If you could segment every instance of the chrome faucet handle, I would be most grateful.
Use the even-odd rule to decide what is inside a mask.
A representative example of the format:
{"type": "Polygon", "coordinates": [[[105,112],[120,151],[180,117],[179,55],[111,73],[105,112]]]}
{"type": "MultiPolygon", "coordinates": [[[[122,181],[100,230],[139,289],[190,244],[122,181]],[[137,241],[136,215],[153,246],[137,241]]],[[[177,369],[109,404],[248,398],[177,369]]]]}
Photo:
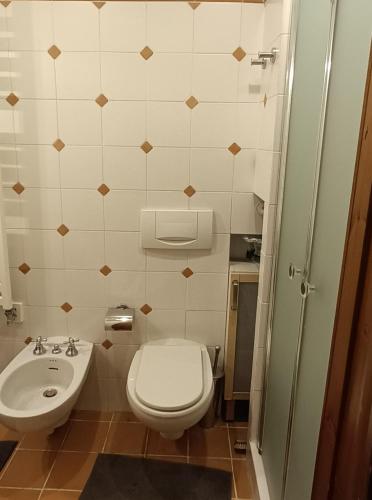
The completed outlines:
{"type": "Polygon", "coordinates": [[[41,355],[45,353],[46,351],[45,347],[44,347],[43,343],[47,342],[47,338],[44,338],[40,336],[39,336],[31,342],[35,342],[35,346],[33,352],[34,355],[41,355]]]}
{"type": "Polygon", "coordinates": [[[62,351],[60,344],[54,344],[51,352],[53,353],[51,354],[60,354],[62,351]]]}
{"type": "Polygon", "coordinates": [[[77,342],[80,340],[77,338],[69,337],[68,344],[68,346],[66,350],[66,356],[71,357],[78,355],[78,351],[75,345],[75,342],[77,342]]]}

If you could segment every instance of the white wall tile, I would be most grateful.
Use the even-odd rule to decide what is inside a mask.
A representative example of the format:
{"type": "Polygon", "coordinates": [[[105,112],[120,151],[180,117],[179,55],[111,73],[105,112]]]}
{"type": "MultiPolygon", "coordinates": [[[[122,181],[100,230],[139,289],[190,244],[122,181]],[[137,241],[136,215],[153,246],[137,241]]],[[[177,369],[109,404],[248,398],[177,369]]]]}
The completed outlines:
{"type": "Polygon", "coordinates": [[[198,191],[230,191],[232,187],[234,158],[233,155],[226,149],[204,148],[198,148],[196,149],[191,149],[190,172],[190,184],[198,191]]]}
{"type": "Polygon", "coordinates": [[[140,247],[140,233],[136,232],[119,232],[105,231],[105,241],[106,263],[112,270],[127,270],[144,271],[146,266],[146,258],[144,250],[140,247]]]}
{"type": "Polygon", "coordinates": [[[58,122],[60,139],[67,145],[96,145],[101,143],[101,111],[99,106],[94,101],[58,100],[58,122]]]}
{"type": "Polygon", "coordinates": [[[140,52],[146,44],[146,5],[142,2],[129,2],[106,2],[104,9],[100,9],[100,25],[101,47],[103,51],[132,52],[140,52]]]}
{"type": "Polygon", "coordinates": [[[289,35],[281,35],[272,43],[279,51],[274,64],[268,65],[263,75],[263,89],[267,96],[271,97],[278,94],[284,94],[285,92],[286,68],[289,39],[289,35]]]}
{"type": "Polygon", "coordinates": [[[147,319],[148,327],[148,336],[149,340],[155,340],[165,338],[183,338],[185,335],[185,311],[183,310],[154,310],[149,314],[147,319]]]}
{"type": "Polygon", "coordinates": [[[243,149],[235,156],[234,167],[234,175],[233,188],[234,192],[254,192],[255,172],[256,154],[256,150],[252,149],[243,149]]]}
{"type": "Polygon", "coordinates": [[[188,149],[184,148],[154,148],[147,157],[147,188],[150,190],[182,190],[188,186],[189,182],[189,161],[190,153],[188,149]]]}
{"type": "Polygon", "coordinates": [[[94,343],[99,343],[103,342],[105,338],[104,325],[104,319],[107,309],[105,308],[82,308],[74,307],[67,315],[64,313],[67,319],[68,331],[69,336],[71,336],[90,341],[94,343]]]}
{"type": "Polygon", "coordinates": [[[63,248],[61,235],[55,230],[30,230],[24,233],[24,261],[32,268],[46,268],[59,269],[64,267],[63,248]]]}
{"type": "Polygon", "coordinates": [[[200,343],[206,345],[219,345],[223,347],[225,343],[225,329],[226,313],[217,311],[186,311],[186,338],[200,343]]]}
{"type": "Polygon", "coordinates": [[[16,118],[14,111],[8,103],[4,99],[0,99],[0,114],[1,118],[0,123],[0,133],[4,144],[15,144],[15,135],[16,131],[15,126],[17,125],[18,129],[18,133],[22,131],[20,127],[23,122],[19,123],[20,118],[18,115],[16,118]]]}
{"type": "Polygon", "coordinates": [[[237,142],[237,105],[233,103],[201,103],[193,109],[192,116],[191,139],[191,145],[195,147],[229,147],[233,142],[237,142]]]}
{"type": "Polygon", "coordinates": [[[188,198],[183,191],[147,191],[147,197],[146,208],[152,208],[167,209],[172,208],[179,209],[183,209],[188,207],[188,198]]]}
{"type": "MultiPolygon", "coordinates": [[[[96,99],[100,93],[100,57],[98,52],[63,52],[55,61],[56,75],[57,93],[58,99],[96,99]]],[[[52,59],[48,56],[51,61],[52,59]]]]}
{"type": "Polygon", "coordinates": [[[182,309],[185,307],[186,285],[186,278],[179,272],[164,272],[160,273],[156,272],[147,272],[147,303],[154,309],[182,309]]]}
{"type": "Polygon", "coordinates": [[[16,149],[16,145],[6,145],[0,144],[0,163],[1,175],[2,181],[4,186],[13,186],[17,182],[19,173],[18,172],[17,160],[16,149]]]}
{"type": "Polygon", "coordinates": [[[10,54],[12,82],[12,91],[20,98],[54,99],[56,95],[54,68],[54,62],[47,52],[21,52],[17,51],[10,54]]]}
{"type": "Polygon", "coordinates": [[[78,188],[97,189],[102,182],[102,152],[100,147],[96,146],[66,146],[60,153],[60,166],[61,188],[78,188]]]}
{"type": "Polygon", "coordinates": [[[253,387],[254,390],[261,390],[263,385],[264,368],[265,362],[265,348],[256,348],[254,354],[253,363],[251,388],[253,387]]]}
{"type": "Polygon", "coordinates": [[[22,302],[26,305],[30,304],[29,303],[29,298],[27,292],[27,279],[28,281],[27,275],[23,275],[18,269],[10,269],[10,278],[12,290],[12,297],[14,301],[18,301],[22,302]]]}
{"type": "Polygon", "coordinates": [[[104,256],[104,234],[100,231],[69,231],[61,240],[63,239],[65,266],[68,269],[93,269],[98,270],[105,264],[106,264],[104,256]]]}
{"type": "Polygon", "coordinates": [[[258,298],[257,305],[256,319],[255,332],[255,344],[258,347],[266,347],[266,340],[268,323],[269,307],[269,303],[264,303],[258,298]]]}
{"type": "Polygon", "coordinates": [[[237,3],[217,3],[202,3],[195,11],[194,43],[195,45],[194,49],[196,52],[213,53],[231,53],[240,45],[241,4],[237,3]]]}
{"type": "Polygon", "coordinates": [[[8,30],[12,35],[9,40],[11,50],[35,50],[46,51],[53,43],[52,3],[40,1],[31,2],[27,0],[11,3],[7,8],[7,20],[8,30]]]}
{"type": "Polygon", "coordinates": [[[145,282],[146,280],[144,272],[122,271],[114,271],[107,276],[108,290],[108,302],[111,307],[116,305],[125,304],[131,307],[141,307],[145,302],[146,286],[145,282]]]}
{"type": "Polygon", "coordinates": [[[41,146],[33,145],[22,145],[17,147],[17,158],[18,164],[19,180],[24,187],[58,188],[60,186],[59,173],[59,162],[58,153],[56,149],[50,145],[41,146]]]}
{"type": "Polygon", "coordinates": [[[147,63],[139,53],[123,53],[103,52],[101,56],[102,86],[103,93],[108,99],[145,100],[147,89],[147,63]]]}
{"type": "Polygon", "coordinates": [[[229,54],[195,54],[193,60],[193,80],[192,93],[199,101],[206,102],[235,102],[237,98],[238,75],[239,65],[238,61],[229,54]]]}
{"type": "Polygon", "coordinates": [[[193,275],[187,279],[187,298],[186,307],[190,310],[204,310],[223,311],[226,309],[227,293],[227,274],[198,273],[193,275]]]}
{"type": "Polygon", "coordinates": [[[231,230],[232,234],[262,234],[262,224],[263,220],[262,216],[257,213],[256,206],[260,201],[251,193],[233,193],[232,198],[231,230]]]}
{"type": "Polygon", "coordinates": [[[153,249],[149,249],[146,251],[147,259],[147,271],[177,271],[181,272],[183,270],[187,267],[187,252],[182,250],[153,249]]]}
{"type": "Polygon", "coordinates": [[[189,252],[188,264],[193,272],[217,272],[222,273],[228,272],[230,243],[230,236],[226,234],[215,234],[212,247],[210,250],[194,250],[189,252]]]}
{"type": "Polygon", "coordinates": [[[196,192],[190,200],[190,208],[209,208],[214,210],[213,219],[213,232],[218,233],[230,233],[231,200],[231,193],[226,193],[196,192]]]}
{"type": "Polygon", "coordinates": [[[140,146],[146,139],[145,121],[146,107],[145,102],[131,101],[121,102],[117,101],[111,101],[106,104],[102,111],[103,139],[103,143],[106,145],[133,146],[140,146]]]}
{"type": "Polygon", "coordinates": [[[258,297],[262,303],[269,302],[270,298],[271,277],[272,267],[272,263],[273,257],[265,255],[261,251],[260,268],[260,276],[258,290],[258,297]]]}
{"type": "Polygon", "coordinates": [[[107,146],[103,148],[103,168],[104,182],[112,189],[146,189],[146,154],[138,147],[111,147],[107,146]]]}
{"type": "Polygon", "coordinates": [[[60,304],[67,302],[74,307],[96,307],[101,308],[108,305],[108,298],[107,294],[108,286],[108,277],[103,276],[98,270],[64,270],[64,281],[65,285],[64,298],[60,304]]]}
{"type": "Polygon", "coordinates": [[[281,151],[282,116],[284,100],[284,96],[277,95],[268,99],[266,106],[262,114],[262,124],[260,128],[259,141],[259,145],[260,149],[269,150],[277,152],[281,151]]]}
{"type": "Polygon", "coordinates": [[[65,287],[66,275],[65,271],[52,269],[31,269],[26,276],[26,285],[28,301],[28,304],[32,306],[56,306],[58,307],[66,301],[65,287]]]}
{"type": "Polygon", "coordinates": [[[147,6],[147,36],[148,44],[154,52],[191,52],[192,48],[193,34],[193,11],[187,3],[181,2],[173,2],[169,3],[165,2],[150,2],[147,6]]]}
{"type": "Polygon", "coordinates": [[[27,188],[22,194],[22,207],[24,222],[25,226],[34,229],[57,229],[61,223],[61,197],[60,190],[54,189],[27,188]]]}
{"type": "Polygon", "coordinates": [[[103,200],[101,195],[97,190],[77,189],[63,189],[62,191],[63,223],[71,230],[103,230],[103,200]]]}
{"type": "Polygon", "coordinates": [[[40,336],[48,338],[54,336],[67,336],[67,314],[59,307],[46,307],[34,306],[28,308],[27,316],[29,321],[29,333],[31,337],[35,338],[40,335],[40,336]]]}
{"type": "Polygon", "coordinates": [[[256,148],[258,143],[261,120],[262,103],[240,103],[238,107],[238,115],[237,136],[236,141],[241,148],[256,148]]]}
{"type": "Polygon", "coordinates": [[[150,100],[179,101],[184,101],[190,97],[191,93],[192,54],[186,54],[156,53],[147,61],[148,73],[148,95],[150,100]]]}
{"type": "MultiPolygon", "coordinates": [[[[258,66],[252,66],[251,63],[252,55],[247,55],[239,64],[238,91],[238,102],[257,102],[261,100],[265,90],[264,80],[267,74],[266,70],[271,70],[268,65],[265,70],[258,66]]],[[[257,52],[252,56],[257,57],[257,52]]]]}
{"type": "Polygon", "coordinates": [[[14,120],[15,132],[17,136],[17,144],[52,144],[57,137],[57,122],[56,105],[55,101],[49,100],[28,100],[22,99],[17,103],[17,107],[14,111],[14,120]]]}
{"type": "Polygon", "coordinates": [[[264,211],[262,236],[263,234],[262,245],[262,252],[266,255],[273,255],[273,249],[275,230],[276,217],[276,213],[277,205],[271,205],[265,204],[264,211]]]}
{"type": "Polygon", "coordinates": [[[4,201],[5,224],[8,229],[13,228],[23,228],[27,227],[26,220],[23,216],[22,210],[22,206],[20,196],[16,194],[14,190],[10,188],[3,188],[4,201]]]}
{"type": "Polygon", "coordinates": [[[257,150],[256,157],[256,163],[254,179],[254,193],[266,202],[273,204],[276,203],[277,197],[279,176],[280,160],[280,153],[274,153],[270,151],[257,150]]]}
{"type": "Polygon", "coordinates": [[[169,102],[149,102],[148,105],[147,115],[148,137],[149,142],[154,146],[170,146],[185,147],[189,146],[190,140],[190,127],[191,111],[185,103],[169,102]]]}
{"type": "Polygon", "coordinates": [[[69,1],[59,1],[53,4],[53,12],[55,39],[55,44],[63,51],[95,51],[99,49],[99,12],[97,8],[90,3],[83,1],[77,1],[72,3],[69,1]]]}
{"type": "Polygon", "coordinates": [[[6,233],[7,237],[8,250],[9,266],[15,268],[25,261],[24,254],[24,240],[26,231],[23,229],[7,229],[6,233]]]}
{"type": "Polygon", "coordinates": [[[258,51],[262,50],[262,43],[265,14],[265,5],[245,4],[244,3],[242,11],[242,20],[241,43],[242,46],[247,53],[257,55],[258,51]]]}
{"type": "Polygon", "coordinates": [[[139,231],[140,215],[140,210],[146,206],[146,191],[111,191],[104,199],[104,205],[105,227],[106,230],[120,231],[139,231]]]}

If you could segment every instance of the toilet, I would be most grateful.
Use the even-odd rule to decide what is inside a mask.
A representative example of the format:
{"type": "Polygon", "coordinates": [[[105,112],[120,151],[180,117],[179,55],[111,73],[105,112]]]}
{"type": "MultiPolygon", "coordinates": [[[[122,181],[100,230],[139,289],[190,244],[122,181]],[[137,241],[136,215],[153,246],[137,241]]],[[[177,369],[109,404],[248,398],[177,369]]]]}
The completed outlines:
{"type": "Polygon", "coordinates": [[[182,339],[165,339],[144,343],[135,355],[131,364],[127,381],[127,395],[129,404],[134,414],[150,428],[160,432],[163,437],[174,440],[182,437],[184,431],[197,423],[206,413],[212,400],[214,391],[212,370],[209,356],[206,346],[195,342],[182,339]]]}
{"type": "Polygon", "coordinates": [[[0,375],[0,422],[9,428],[20,432],[45,431],[48,435],[66,422],[77,400],[87,376],[92,357],[93,343],[81,340],[76,344],[77,349],[73,356],[66,356],[67,346],[69,342],[66,337],[50,337],[43,345],[43,353],[39,355],[34,355],[35,343],[30,343],[10,362],[0,375]]]}

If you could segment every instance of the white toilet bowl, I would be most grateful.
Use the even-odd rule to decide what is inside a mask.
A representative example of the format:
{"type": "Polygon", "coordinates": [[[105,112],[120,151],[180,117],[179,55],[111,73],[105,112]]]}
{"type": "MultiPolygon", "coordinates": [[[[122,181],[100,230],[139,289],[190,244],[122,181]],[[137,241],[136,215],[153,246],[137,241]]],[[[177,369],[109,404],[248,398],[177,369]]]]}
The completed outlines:
{"type": "Polygon", "coordinates": [[[183,435],[184,431],[197,423],[206,413],[212,400],[214,388],[210,358],[206,346],[182,339],[167,339],[145,343],[135,355],[130,368],[127,381],[127,395],[129,403],[134,414],[149,427],[160,432],[165,437],[171,439],[178,439],[183,435]]]}
{"type": "Polygon", "coordinates": [[[34,344],[29,344],[13,359],[0,375],[0,422],[12,429],[22,432],[44,430],[51,432],[66,422],[79,395],[86,378],[92,356],[93,344],[82,340],[77,344],[78,354],[73,357],[66,357],[64,348],[59,354],[51,354],[53,344],[61,344],[69,339],[62,337],[50,337],[46,346],[46,352],[38,356],[33,355],[34,344]]]}

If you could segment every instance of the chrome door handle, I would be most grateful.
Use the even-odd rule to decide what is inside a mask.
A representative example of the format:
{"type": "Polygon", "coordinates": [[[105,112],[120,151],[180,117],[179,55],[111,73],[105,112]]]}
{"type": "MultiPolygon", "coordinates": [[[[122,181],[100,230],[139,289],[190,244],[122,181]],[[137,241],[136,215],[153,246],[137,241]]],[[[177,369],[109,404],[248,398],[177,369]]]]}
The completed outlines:
{"type": "Polygon", "coordinates": [[[239,287],[239,281],[235,280],[232,283],[232,297],[231,310],[236,310],[238,309],[238,305],[239,287]]]}
{"type": "Polygon", "coordinates": [[[294,279],[295,276],[298,275],[302,274],[302,269],[298,268],[292,263],[289,266],[288,273],[289,277],[291,280],[294,279]]]}
{"type": "Polygon", "coordinates": [[[316,289],[316,287],[312,284],[310,284],[305,278],[301,283],[300,287],[300,291],[302,298],[307,298],[309,294],[314,292],[316,289]]]}

